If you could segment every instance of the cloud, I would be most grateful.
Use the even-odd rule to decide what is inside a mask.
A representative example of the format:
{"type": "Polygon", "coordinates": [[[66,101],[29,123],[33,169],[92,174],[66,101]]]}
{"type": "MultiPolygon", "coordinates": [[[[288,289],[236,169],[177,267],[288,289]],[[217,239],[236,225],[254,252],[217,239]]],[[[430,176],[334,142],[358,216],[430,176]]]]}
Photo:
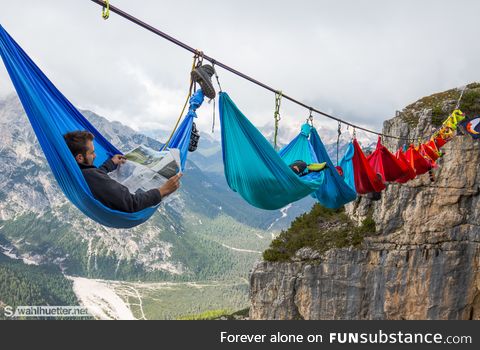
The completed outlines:
{"type": "MultiPolygon", "coordinates": [[[[480,3],[474,0],[452,1],[307,1],[286,2],[270,1],[204,1],[196,3],[184,0],[172,2],[145,1],[141,3],[124,0],[116,0],[114,5],[215,58],[307,104],[350,121],[379,130],[384,119],[394,117],[395,111],[426,95],[480,80],[477,15],[480,11],[480,3]]],[[[112,13],[109,20],[100,19],[101,8],[92,2],[69,0],[25,0],[20,2],[3,1],[0,22],[64,94],[78,107],[90,109],[112,120],[118,120],[135,129],[152,128],[169,128],[174,124],[183,104],[188,85],[191,54],[112,13]]],[[[273,124],[274,95],[219,68],[222,86],[255,125],[273,124]]],[[[282,127],[298,128],[308,115],[308,111],[284,100],[282,104],[282,127]]],[[[199,112],[198,124],[201,129],[210,130],[212,121],[212,105],[205,104],[199,112]]],[[[0,67],[0,95],[14,91],[4,70],[0,67]]],[[[335,128],[335,124],[318,115],[315,122],[335,128]]]]}

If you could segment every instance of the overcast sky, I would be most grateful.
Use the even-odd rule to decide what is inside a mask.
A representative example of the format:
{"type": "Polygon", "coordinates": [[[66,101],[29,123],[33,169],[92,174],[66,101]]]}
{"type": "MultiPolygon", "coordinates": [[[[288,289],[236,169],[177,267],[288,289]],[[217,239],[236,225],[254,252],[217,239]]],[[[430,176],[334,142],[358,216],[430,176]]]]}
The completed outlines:
{"type": "MultiPolygon", "coordinates": [[[[383,120],[393,117],[396,111],[421,97],[480,80],[480,21],[480,0],[446,1],[391,1],[383,0],[241,1],[152,1],[112,0],[112,4],[226,64],[316,108],[354,122],[380,130],[383,120]]],[[[23,48],[60,90],[79,108],[91,110],[112,120],[117,120],[138,130],[149,128],[171,129],[179,113],[187,92],[192,54],[112,13],[108,21],[101,19],[101,7],[88,0],[0,0],[0,23],[23,48]]],[[[273,124],[274,94],[218,68],[222,86],[245,114],[257,125],[273,124]]],[[[281,125],[298,128],[308,115],[308,111],[283,100],[281,125]]],[[[198,123],[203,131],[211,129],[212,105],[203,104],[198,123]]],[[[0,67],[0,96],[12,93],[13,87],[2,63],[0,67]]],[[[333,125],[319,115],[316,119],[317,125],[333,125]]]]}

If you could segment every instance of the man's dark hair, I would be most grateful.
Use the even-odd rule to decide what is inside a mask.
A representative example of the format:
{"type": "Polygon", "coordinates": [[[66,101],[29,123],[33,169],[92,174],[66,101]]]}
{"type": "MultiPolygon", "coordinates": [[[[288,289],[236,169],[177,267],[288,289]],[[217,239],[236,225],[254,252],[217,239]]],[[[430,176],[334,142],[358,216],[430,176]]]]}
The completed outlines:
{"type": "Polygon", "coordinates": [[[87,131],[73,131],[75,132],[70,132],[64,135],[64,138],[68,146],[74,157],[75,157],[79,154],[85,157],[88,150],[87,141],[93,141],[94,135],[87,131]]]}
{"type": "Polygon", "coordinates": [[[301,160],[297,160],[288,166],[297,174],[298,175],[302,175],[307,167],[307,164],[303,161],[301,160]],[[298,169],[298,170],[294,168],[295,167],[299,168],[298,169]]]}

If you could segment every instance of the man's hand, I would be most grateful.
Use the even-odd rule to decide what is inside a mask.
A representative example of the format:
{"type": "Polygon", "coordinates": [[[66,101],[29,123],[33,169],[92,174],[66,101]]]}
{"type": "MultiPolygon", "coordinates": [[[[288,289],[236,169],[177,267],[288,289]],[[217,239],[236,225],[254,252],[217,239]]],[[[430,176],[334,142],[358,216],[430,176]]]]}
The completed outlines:
{"type": "Polygon", "coordinates": [[[115,155],[111,158],[112,162],[116,165],[124,164],[126,162],[127,158],[122,155],[118,154],[116,155],[115,155]]]}
{"type": "Polygon", "coordinates": [[[178,173],[169,179],[164,185],[159,188],[160,193],[162,198],[176,191],[180,186],[180,178],[181,178],[183,174],[182,173],[178,173]]]}

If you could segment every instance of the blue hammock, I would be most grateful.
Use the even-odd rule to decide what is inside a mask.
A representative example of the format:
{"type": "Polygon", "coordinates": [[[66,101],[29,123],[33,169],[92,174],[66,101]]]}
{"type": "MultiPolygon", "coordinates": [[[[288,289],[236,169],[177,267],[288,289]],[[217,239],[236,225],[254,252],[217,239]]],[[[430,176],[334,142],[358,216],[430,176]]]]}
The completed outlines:
{"type": "MultiPolygon", "coordinates": [[[[86,130],[92,133],[95,137],[94,143],[97,157],[94,164],[98,166],[115,154],[122,154],[119,150],[109,143],[55,87],[21,48],[0,25],[0,53],[28,117],[54,175],[60,187],[70,201],[86,215],[95,221],[103,225],[115,228],[130,228],[138,225],[149,219],[156,210],[158,206],[151,207],[135,213],[126,213],[110,209],[94,198],[76,162],[64,140],[63,135],[69,131],[80,130],[86,130]]],[[[174,144],[182,149],[188,141],[185,130],[178,128],[174,144]]],[[[187,127],[191,119],[186,118],[185,122],[187,127]]]]}
{"type": "Polygon", "coordinates": [[[318,190],[311,194],[316,199],[324,206],[328,208],[335,209],[339,208],[356,198],[356,192],[351,189],[345,182],[343,178],[339,175],[332,162],[315,128],[308,124],[304,124],[299,135],[280,151],[279,154],[286,163],[290,164],[298,159],[302,160],[307,163],[317,163],[327,162],[327,167],[321,173],[322,179],[321,184],[318,190]],[[301,159],[301,153],[305,155],[301,159]]]}
{"type": "Polygon", "coordinates": [[[343,158],[340,160],[339,164],[343,171],[343,177],[348,186],[354,191],[356,192],[355,182],[354,175],[353,161],[354,151],[354,147],[352,142],[350,142],[346,152],[343,158]]]}
{"type": "Polygon", "coordinates": [[[201,89],[198,89],[192,96],[189,101],[189,110],[184,119],[175,132],[169,144],[169,148],[177,148],[180,150],[181,166],[181,170],[184,171],[185,165],[187,158],[191,132],[192,129],[193,119],[197,117],[196,110],[200,107],[204,100],[204,95],[201,89]]]}
{"type": "MultiPolygon", "coordinates": [[[[227,182],[231,189],[239,193],[248,203],[259,208],[272,210],[281,208],[290,203],[298,200],[314,192],[319,189],[323,181],[322,173],[313,173],[303,177],[297,176],[288,166],[271,145],[257,129],[241,112],[226,93],[221,91],[219,105],[220,113],[222,148],[225,175],[227,182]]],[[[305,153],[298,152],[298,159],[310,156],[310,147],[302,146],[305,153]]],[[[308,143],[308,139],[304,138],[304,144],[308,143]]]]}
{"type": "Polygon", "coordinates": [[[317,157],[313,148],[309,140],[310,135],[312,127],[308,124],[304,124],[301,128],[301,132],[287,145],[278,152],[280,156],[286,164],[291,164],[297,160],[301,160],[308,164],[314,163],[318,163],[317,157]]]}
{"type": "MultiPolygon", "coordinates": [[[[322,172],[325,174],[325,178],[319,190],[311,195],[318,200],[322,205],[328,208],[335,209],[342,207],[343,205],[356,199],[357,195],[354,188],[350,187],[345,176],[343,177],[339,174],[329,156],[315,128],[312,128],[310,139],[310,141],[315,152],[318,162],[327,162],[327,168],[322,172]]],[[[349,180],[350,178],[350,172],[349,174],[349,180]]],[[[351,174],[353,177],[353,172],[351,174]]]]}

